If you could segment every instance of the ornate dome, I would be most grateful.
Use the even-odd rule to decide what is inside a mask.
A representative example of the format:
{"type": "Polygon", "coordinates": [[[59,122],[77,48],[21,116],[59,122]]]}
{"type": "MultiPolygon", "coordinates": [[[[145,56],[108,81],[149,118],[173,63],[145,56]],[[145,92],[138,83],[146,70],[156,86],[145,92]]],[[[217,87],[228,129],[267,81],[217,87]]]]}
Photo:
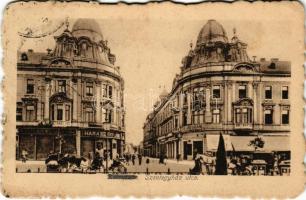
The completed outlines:
{"type": "Polygon", "coordinates": [[[93,41],[96,42],[103,40],[103,36],[98,23],[95,20],[91,19],[86,19],[82,18],[84,19],[78,19],[74,24],[72,28],[72,32],[73,36],[78,38],[83,36],[87,37],[93,41]]]}
{"type": "Polygon", "coordinates": [[[198,35],[197,44],[198,45],[205,43],[212,42],[224,42],[224,43],[228,42],[227,34],[222,25],[215,20],[208,20],[208,21],[203,27],[198,35]]]}

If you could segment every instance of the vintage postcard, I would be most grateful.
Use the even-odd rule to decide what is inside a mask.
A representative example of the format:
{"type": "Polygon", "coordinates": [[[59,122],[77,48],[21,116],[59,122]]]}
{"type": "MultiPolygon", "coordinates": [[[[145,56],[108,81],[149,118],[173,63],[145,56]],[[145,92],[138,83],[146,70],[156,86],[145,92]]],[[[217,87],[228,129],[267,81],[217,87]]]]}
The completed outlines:
{"type": "Polygon", "coordinates": [[[100,196],[169,197],[177,195],[216,197],[295,197],[303,191],[305,181],[303,159],[305,150],[303,133],[304,27],[304,8],[299,2],[267,2],[205,3],[189,5],[169,3],[148,3],[143,5],[107,4],[72,2],[16,2],[8,5],[5,11],[2,29],[3,61],[5,78],[3,82],[4,109],[3,174],[2,184],[4,195],[11,197],[77,197],[100,196]]]}

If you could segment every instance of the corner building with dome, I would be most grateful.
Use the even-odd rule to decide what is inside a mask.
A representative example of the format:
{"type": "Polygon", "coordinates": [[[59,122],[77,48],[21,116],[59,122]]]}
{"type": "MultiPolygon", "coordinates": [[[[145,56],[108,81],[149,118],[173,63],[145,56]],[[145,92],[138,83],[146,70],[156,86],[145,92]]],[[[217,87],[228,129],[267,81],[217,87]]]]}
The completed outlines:
{"type": "Polygon", "coordinates": [[[97,22],[91,19],[77,19],[70,31],[68,25],[60,35],[54,37],[55,41],[55,47],[44,52],[36,52],[31,49],[24,52],[18,52],[17,75],[17,91],[16,114],[17,131],[16,138],[16,159],[20,159],[22,152],[26,151],[28,160],[45,160],[49,153],[67,153],[79,156],[92,157],[99,145],[106,152],[110,153],[111,158],[122,154],[125,141],[125,117],[123,93],[124,89],[124,81],[120,73],[120,68],[115,66],[116,56],[112,54],[107,42],[104,38],[97,22]]]}
{"type": "Polygon", "coordinates": [[[227,34],[221,24],[214,20],[208,20],[199,33],[195,47],[191,47],[188,55],[183,58],[180,74],[175,75],[170,93],[165,91],[160,95],[160,100],[155,104],[152,112],[148,114],[143,127],[144,135],[143,143],[145,156],[158,157],[163,154],[169,158],[189,160],[193,159],[196,154],[215,155],[218,145],[220,132],[223,136],[228,156],[232,153],[251,156],[255,159],[261,159],[266,160],[272,153],[276,153],[284,159],[289,160],[290,156],[289,142],[290,134],[290,86],[291,69],[290,62],[284,61],[274,58],[267,60],[263,58],[249,57],[247,51],[247,44],[238,38],[235,28],[232,38],[228,38],[227,34]],[[265,144],[255,147],[251,142],[265,144]]]}

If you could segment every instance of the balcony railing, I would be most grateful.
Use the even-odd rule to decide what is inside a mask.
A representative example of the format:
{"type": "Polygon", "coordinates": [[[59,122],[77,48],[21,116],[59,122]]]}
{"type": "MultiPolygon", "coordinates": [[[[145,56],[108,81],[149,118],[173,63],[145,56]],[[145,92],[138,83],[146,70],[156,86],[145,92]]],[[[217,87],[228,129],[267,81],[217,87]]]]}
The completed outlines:
{"type": "Polygon", "coordinates": [[[238,130],[249,130],[253,129],[253,124],[251,123],[235,123],[234,126],[235,129],[238,130]]]}

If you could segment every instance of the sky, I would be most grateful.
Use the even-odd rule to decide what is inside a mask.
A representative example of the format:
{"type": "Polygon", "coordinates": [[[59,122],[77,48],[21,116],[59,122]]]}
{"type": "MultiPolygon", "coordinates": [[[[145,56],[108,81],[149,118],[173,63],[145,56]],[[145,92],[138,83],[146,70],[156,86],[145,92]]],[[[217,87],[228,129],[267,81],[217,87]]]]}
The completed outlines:
{"type": "MultiPolygon", "coordinates": [[[[143,138],[143,124],[147,115],[152,109],[153,104],[157,100],[159,95],[164,89],[170,92],[175,74],[180,72],[181,61],[190,49],[190,43],[195,44],[198,34],[209,18],[197,19],[192,20],[187,18],[176,20],[161,20],[157,18],[149,19],[144,17],[137,19],[109,19],[97,20],[102,31],[103,37],[107,40],[112,53],[116,54],[116,66],[120,66],[121,74],[124,78],[125,84],[126,128],[126,136],[127,142],[131,142],[138,145],[143,138]]],[[[236,35],[243,41],[248,44],[248,54],[251,59],[255,55],[257,60],[263,57],[268,59],[273,58],[280,58],[280,60],[291,60],[290,55],[286,52],[294,47],[290,40],[294,38],[293,31],[287,21],[251,20],[230,20],[214,18],[225,28],[229,41],[233,35],[233,28],[236,28],[236,35]]],[[[42,38],[21,40],[19,48],[22,52],[30,48],[35,51],[46,52],[47,47],[53,49],[55,45],[53,37],[60,34],[64,29],[63,27],[52,34],[42,38]]],[[[57,20],[38,18],[36,22],[24,20],[24,27],[20,27],[20,32],[24,32],[27,26],[39,33],[41,29],[46,32],[55,30],[58,25],[66,19],[57,20]]],[[[69,29],[71,29],[76,19],[69,19],[69,29]]]]}

